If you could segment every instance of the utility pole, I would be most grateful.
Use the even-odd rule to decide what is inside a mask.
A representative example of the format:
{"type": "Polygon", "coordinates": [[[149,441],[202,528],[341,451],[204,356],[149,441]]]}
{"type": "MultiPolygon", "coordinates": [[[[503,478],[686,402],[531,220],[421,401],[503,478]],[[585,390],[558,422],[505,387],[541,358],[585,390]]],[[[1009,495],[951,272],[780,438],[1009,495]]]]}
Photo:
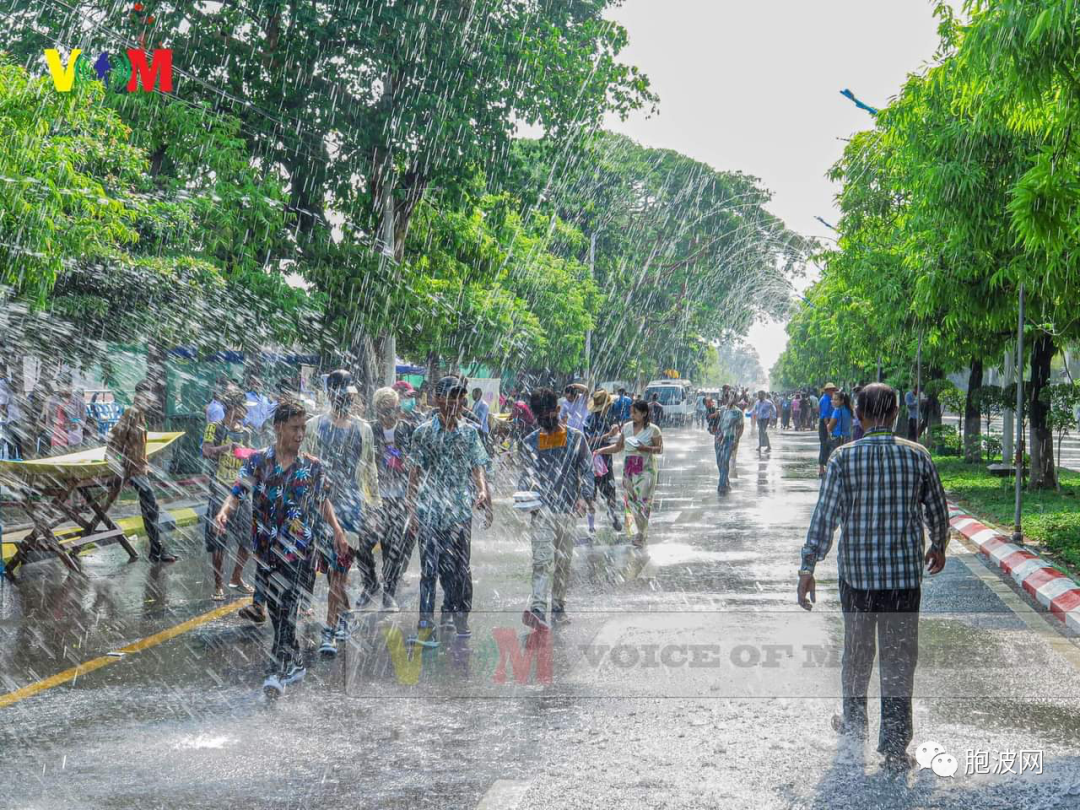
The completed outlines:
{"type": "MultiPolygon", "coordinates": [[[[380,259],[381,271],[380,275],[385,278],[386,262],[394,262],[394,285],[395,291],[400,282],[400,272],[395,260],[395,222],[393,196],[394,174],[392,159],[388,156],[381,197],[382,217],[381,240],[383,244],[380,259]]],[[[383,371],[383,384],[390,387],[396,380],[396,338],[392,327],[388,327],[383,337],[384,366],[383,371]]]]}
{"type": "MultiPolygon", "coordinates": [[[[592,347],[592,328],[586,332],[585,345],[585,369],[586,385],[589,391],[593,390],[591,355],[592,347]]],[[[590,237],[589,260],[590,279],[595,279],[595,254],[597,234],[594,230],[590,237]]]]}
{"type": "Polygon", "coordinates": [[[1015,452],[1015,502],[1013,544],[1023,544],[1022,526],[1022,492],[1024,447],[1023,436],[1023,378],[1024,360],[1023,331],[1025,315],[1025,293],[1023,283],[1019,289],[1019,305],[1018,318],[1016,371],[1016,429],[1015,452]]]}
{"type": "MultiPolygon", "coordinates": [[[[1002,460],[1004,464],[1014,457],[1014,422],[1015,412],[1010,408],[1004,408],[1003,412],[1002,449],[1002,460]]],[[[1010,350],[1005,352],[1004,365],[1004,375],[1003,384],[1006,388],[1014,383],[1016,369],[1013,352],[1010,350]]]]}

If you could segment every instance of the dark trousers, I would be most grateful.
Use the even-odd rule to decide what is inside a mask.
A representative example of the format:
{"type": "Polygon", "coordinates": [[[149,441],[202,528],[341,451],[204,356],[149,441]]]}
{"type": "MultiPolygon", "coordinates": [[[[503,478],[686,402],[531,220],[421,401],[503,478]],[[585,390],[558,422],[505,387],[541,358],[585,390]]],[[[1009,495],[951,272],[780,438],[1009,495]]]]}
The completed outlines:
{"type": "Polygon", "coordinates": [[[908,418],[908,434],[907,439],[917,442],[919,437],[918,432],[918,418],[908,418]]]}
{"type": "Polygon", "coordinates": [[[164,553],[164,549],[160,539],[159,522],[159,509],[153,489],[147,476],[137,476],[130,479],[128,483],[136,490],[139,498],[139,504],[145,532],[149,542],[149,556],[152,561],[164,553]]]}
{"type": "Polygon", "coordinates": [[[301,658],[296,633],[298,614],[301,603],[311,598],[315,574],[313,558],[302,558],[290,561],[277,549],[272,549],[262,561],[266,566],[265,581],[265,594],[268,614],[274,630],[274,640],[272,652],[274,670],[283,675],[292,663],[301,664],[301,658]]]}
{"type": "Polygon", "coordinates": [[[818,419],[819,446],[820,444],[818,461],[820,466],[826,465],[831,451],[831,442],[827,427],[827,423],[825,419],[818,419]]]}
{"type": "Polygon", "coordinates": [[[918,657],[918,624],[921,592],[920,588],[895,590],[855,590],[841,578],[840,594],[844,620],[844,648],[842,666],[842,685],[845,729],[865,737],[867,726],[867,691],[876,653],[879,658],[881,717],[878,751],[888,755],[902,755],[913,737],[912,708],[913,681],[918,657]]]}
{"type": "Polygon", "coordinates": [[[436,583],[436,578],[443,589],[442,613],[444,617],[458,615],[467,616],[471,609],[472,602],[471,553],[471,519],[442,529],[421,524],[419,537],[421,560],[420,603],[420,620],[433,621],[436,583]]]}
{"type": "Polygon", "coordinates": [[[782,424],[782,429],[788,429],[791,416],[789,411],[784,411],[781,418],[782,424]]]}
{"type": "Polygon", "coordinates": [[[769,420],[763,420],[759,419],[758,422],[759,444],[759,450],[762,448],[767,448],[771,450],[771,446],[767,431],[769,420]]]}
{"type": "Polygon", "coordinates": [[[402,574],[410,563],[416,536],[406,532],[407,514],[405,498],[384,498],[379,523],[382,547],[384,591],[393,598],[402,574]]]}

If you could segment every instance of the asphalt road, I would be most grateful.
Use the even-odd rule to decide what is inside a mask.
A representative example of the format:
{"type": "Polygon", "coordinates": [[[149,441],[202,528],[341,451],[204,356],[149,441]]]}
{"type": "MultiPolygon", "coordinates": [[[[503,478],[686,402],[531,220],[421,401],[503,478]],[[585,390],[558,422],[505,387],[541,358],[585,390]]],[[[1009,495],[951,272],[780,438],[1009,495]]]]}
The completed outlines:
{"type": "MultiPolygon", "coordinates": [[[[197,534],[176,540],[185,557],[173,567],[153,567],[112,547],[88,554],[85,579],[69,577],[55,561],[28,566],[19,585],[0,589],[0,692],[11,692],[193,619],[178,634],[0,709],[0,808],[573,808],[1080,808],[1080,648],[956,539],[945,571],[924,584],[913,747],[934,740],[958,761],[953,778],[922,769],[898,779],[883,772],[873,746],[842,743],[828,723],[839,706],[839,618],[833,557],[819,566],[819,605],[807,615],[793,599],[799,550],[817,493],[815,433],[774,434],[771,458],[742,447],[732,495],[718,499],[710,439],[700,431],[670,429],[648,559],[637,559],[609,533],[576,550],[569,606],[574,624],[546,638],[528,634],[519,621],[527,593],[530,552],[523,524],[502,498],[493,530],[476,532],[473,549],[476,588],[473,639],[412,656],[399,643],[416,622],[418,564],[414,555],[398,615],[364,613],[346,652],[331,662],[314,660],[305,684],[269,705],[259,691],[270,629],[250,627],[232,613],[197,624],[212,609],[208,566],[197,534]]],[[[322,616],[326,583],[319,581],[315,609],[322,616]]],[[[304,633],[313,645],[319,626],[311,620],[304,633]]],[[[876,701],[871,700],[871,739],[876,739],[876,701]]]]}

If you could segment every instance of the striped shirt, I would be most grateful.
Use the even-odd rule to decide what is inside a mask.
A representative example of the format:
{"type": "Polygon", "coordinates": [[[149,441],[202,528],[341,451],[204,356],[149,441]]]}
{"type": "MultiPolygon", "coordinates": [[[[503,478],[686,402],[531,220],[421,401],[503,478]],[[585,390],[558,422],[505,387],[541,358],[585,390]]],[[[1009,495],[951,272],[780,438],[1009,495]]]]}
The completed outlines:
{"type": "Polygon", "coordinates": [[[816,562],[827,557],[837,525],[842,526],[837,555],[839,575],[851,588],[866,590],[912,589],[921,585],[924,562],[924,523],[928,528],[933,549],[945,551],[949,538],[948,510],[942,484],[928,452],[920,445],[894,436],[890,431],[878,428],[859,441],[838,448],[829,459],[826,476],[802,552],[802,570],[813,572],[816,562]]]}

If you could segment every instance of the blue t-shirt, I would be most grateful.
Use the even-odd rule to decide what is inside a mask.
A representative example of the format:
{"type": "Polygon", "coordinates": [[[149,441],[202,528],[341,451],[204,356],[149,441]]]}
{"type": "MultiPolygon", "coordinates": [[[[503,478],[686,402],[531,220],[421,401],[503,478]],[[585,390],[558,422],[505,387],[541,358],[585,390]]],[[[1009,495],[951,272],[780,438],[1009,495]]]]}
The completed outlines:
{"type": "Polygon", "coordinates": [[[830,418],[834,418],[838,421],[832,432],[833,437],[851,438],[852,432],[852,413],[845,405],[833,410],[830,418]]]}
{"type": "Polygon", "coordinates": [[[833,409],[832,406],[832,399],[830,394],[826,393],[821,396],[819,403],[819,414],[821,419],[827,419],[831,418],[833,409]]]}

